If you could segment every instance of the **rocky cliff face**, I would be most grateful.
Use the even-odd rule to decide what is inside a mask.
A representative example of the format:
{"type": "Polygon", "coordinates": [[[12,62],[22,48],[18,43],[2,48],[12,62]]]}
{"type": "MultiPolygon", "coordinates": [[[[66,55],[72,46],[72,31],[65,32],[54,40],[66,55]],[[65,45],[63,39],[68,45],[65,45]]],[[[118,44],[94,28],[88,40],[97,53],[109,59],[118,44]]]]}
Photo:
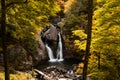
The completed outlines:
{"type": "MultiPolygon", "coordinates": [[[[36,47],[32,50],[35,50],[33,52],[24,46],[19,44],[20,43],[16,44],[12,45],[12,44],[8,46],[7,52],[9,60],[9,65],[10,71],[17,70],[24,70],[31,69],[31,67],[39,63],[39,62],[47,59],[47,54],[45,54],[45,48],[43,43],[40,39],[37,41],[32,43],[36,44],[37,45],[33,45],[36,47]]],[[[1,59],[0,64],[3,65],[3,57],[1,52],[0,59],[1,59]]]]}
{"type": "Polygon", "coordinates": [[[41,33],[41,38],[45,46],[46,43],[47,45],[48,43],[48,45],[52,50],[54,54],[55,55],[57,51],[58,41],[58,33],[61,32],[61,27],[59,27],[59,26],[54,24],[53,26],[52,23],[50,27],[46,29],[47,28],[43,29],[43,31],[41,33]]]}
{"type": "Polygon", "coordinates": [[[8,47],[8,51],[7,54],[8,52],[9,62],[9,66],[10,70],[14,70],[15,69],[19,70],[23,70],[31,67],[29,66],[32,64],[32,60],[30,61],[28,61],[27,57],[27,53],[25,49],[21,46],[17,44],[16,45],[12,45],[8,47]]]}
{"type": "Polygon", "coordinates": [[[41,37],[43,41],[44,43],[45,41],[43,39],[51,41],[57,41],[58,33],[61,32],[61,27],[56,24],[52,25],[52,24],[48,27],[44,28],[42,32],[41,33],[41,37]]]}
{"type": "Polygon", "coordinates": [[[53,41],[57,41],[57,37],[59,30],[58,29],[60,28],[58,28],[53,25],[51,25],[49,29],[45,32],[44,33],[42,37],[46,39],[46,40],[53,41]]]}

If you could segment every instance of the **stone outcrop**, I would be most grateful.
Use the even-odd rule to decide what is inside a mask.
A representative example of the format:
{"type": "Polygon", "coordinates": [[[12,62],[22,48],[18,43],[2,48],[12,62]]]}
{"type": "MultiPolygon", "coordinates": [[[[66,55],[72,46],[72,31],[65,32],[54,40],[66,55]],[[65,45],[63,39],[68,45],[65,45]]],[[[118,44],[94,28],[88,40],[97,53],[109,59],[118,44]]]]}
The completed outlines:
{"type": "Polygon", "coordinates": [[[57,41],[57,36],[59,31],[56,29],[58,28],[52,25],[51,26],[43,35],[43,38],[47,38],[45,39],[52,41],[57,41]]]}
{"type": "Polygon", "coordinates": [[[35,65],[41,61],[48,59],[47,58],[47,54],[45,52],[45,46],[41,39],[39,39],[37,40],[37,44],[36,48],[37,52],[35,53],[33,53],[33,55],[35,59],[35,65]]]}
{"type": "Polygon", "coordinates": [[[66,68],[55,66],[50,66],[44,69],[42,70],[44,71],[40,71],[36,69],[34,70],[36,73],[36,77],[40,80],[81,80],[80,77],[77,76],[74,72],[72,73],[68,73],[68,70],[64,69],[66,68]]]}
{"type": "Polygon", "coordinates": [[[56,24],[52,25],[51,23],[50,27],[48,27],[44,28],[42,32],[41,33],[41,37],[43,41],[43,42],[50,41],[57,41],[59,31],[60,33],[61,31],[61,27],[60,27],[56,24]]]}
{"type": "Polygon", "coordinates": [[[61,27],[56,24],[52,25],[54,24],[51,24],[50,27],[47,27],[42,30],[41,34],[41,38],[45,46],[46,43],[47,45],[48,43],[48,45],[52,50],[55,56],[56,56],[55,53],[56,55],[58,44],[58,33],[61,32],[61,27]]]}
{"type": "Polygon", "coordinates": [[[27,56],[28,58],[26,50],[21,46],[17,44],[15,45],[13,45],[9,46],[8,50],[7,54],[8,52],[9,62],[9,66],[10,70],[15,70],[13,69],[22,70],[30,68],[31,63],[32,65],[32,60],[30,61],[28,61],[27,56]]]}
{"type": "MultiPolygon", "coordinates": [[[[47,54],[45,54],[45,48],[43,43],[40,39],[34,43],[36,43],[36,45],[34,45],[35,48],[33,52],[30,52],[32,51],[26,48],[24,47],[26,46],[22,46],[19,44],[12,45],[8,46],[8,50],[7,51],[9,59],[9,66],[10,70],[24,70],[31,69],[31,67],[36,65],[41,61],[43,61],[47,59],[47,54]]],[[[1,58],[4,56],[0,56],[1,58]]]]}

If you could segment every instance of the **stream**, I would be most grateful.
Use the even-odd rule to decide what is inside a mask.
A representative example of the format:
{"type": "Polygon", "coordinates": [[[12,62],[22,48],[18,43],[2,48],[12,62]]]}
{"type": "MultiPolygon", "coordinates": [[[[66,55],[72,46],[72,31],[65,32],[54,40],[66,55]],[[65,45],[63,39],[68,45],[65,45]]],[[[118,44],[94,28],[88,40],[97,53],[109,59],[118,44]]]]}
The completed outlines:
{"type": "MultiPolygon", "coordinates": [[[[58,61],[54,62],[46,61],[40,63],[34,68],[44,73],[48,76],[50,76],[50,79],[52,76],[52,80],[62,80],[60,79],[64,78],[64,80],[79,80],[77,79],[81,80],[81,77],[80,76],[75,74],[75,72],[77,68],[78,65],[81,61],[73,59],[64,59],[64,61],[58,61]]],[[[38,79],[41,80],[42,79],[41,76],[38,76],[38,79]]],[[[46,78],[45,80],[47,80],[46,78]]]]}
{"type": "Polygon", "coordinates": [[[35,68],[36,68],[42,71],[44,68],[52,66],[62,67],[68,70],[71,69],[76,65],[77,67],[77,63],[78,65],[81,61],[80,60],[72,59],[65,59],[64,61],[54,62],[44,61],[38,64],[35,68]]]}

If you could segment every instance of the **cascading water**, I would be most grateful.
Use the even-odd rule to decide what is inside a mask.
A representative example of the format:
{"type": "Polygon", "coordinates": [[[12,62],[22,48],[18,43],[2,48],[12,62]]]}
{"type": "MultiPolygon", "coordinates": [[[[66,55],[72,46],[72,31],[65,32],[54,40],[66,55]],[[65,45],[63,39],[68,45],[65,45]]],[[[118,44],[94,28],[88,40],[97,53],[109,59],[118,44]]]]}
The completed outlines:
{"type": "Polygon", "coordinates": [[[52,62],[63,61],[64,59],[63,58],[62,45],[62,41],[60,31],[58,34],[59,39],[57,51],[56,55],[57,53],[57,58],[54,58],[54,57],[53,53],[51,49],[48,45],[48,44],[45,45],[48,53],[48,56],[50,60],[48,61],[52,62]]]}
{"type": "Polygon", "coordinates": [[[57,60],[59,61],[63,61],[64,60],[63,57],[62,46],[62,42],[60,32],[58,34],[59,39],[57,52],[57,60]]]}
{"type": "Polygon", "coordinates": [[[51,49],[48,45],[48,44],[45,45],[48,53],[48,55],[50,60],[48,61],[52,62],[56,62],[56,60],[53,55],[53,53],[51,49]]]}

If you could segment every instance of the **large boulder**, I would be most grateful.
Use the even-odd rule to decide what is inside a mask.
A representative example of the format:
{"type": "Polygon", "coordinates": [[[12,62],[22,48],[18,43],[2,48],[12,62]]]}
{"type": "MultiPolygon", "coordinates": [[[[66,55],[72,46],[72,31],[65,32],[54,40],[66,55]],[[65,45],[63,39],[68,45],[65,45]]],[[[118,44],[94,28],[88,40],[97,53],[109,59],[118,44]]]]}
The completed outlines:
{"type": "Polygon", "coordinates": [[[7,52],[9,56],[8,55],[9,59],[9,66],[10,70],[17,69],[18,70],[22,70],[30,68],[31,64],[32,64],[32,60],[30,61],[28,61],[27,56],[28,58],[26,50],[21,46],[17,44],[15,45],[10,45],[8,48],[8,52],[7,52]]]}
{"type": "Polygon", "coordinates": [[[57,25],[54,24],[53,26],[51,23],[51,25],[46,31],[42,32],[41,36],[42,38],[43,39],[51,41],[57,41],[59,31],[60,32],[61,32],[61,28],[57,25]]]}
{"type": "Polygon", "coordinates": [[[35,63],[34,61],[35,65],[41,61],[43,61],[47,60],[47,55],[45,51],[45,46],[40,37],[37,41],[36,49],[36,53],[33,53],[34,59],[35,57],[35,63]]]}
{"type": "Polygon", "coordinates": [[[8,47],[7,54],[8,52],[9,62],[9,66],[11,70],[15,70],[13,69],[18,70],[25,70],[29,69],[33,66],[37,65],[40,61],[43,61],[47,59],[47,54],[45,54],[45,48],[44,44],[41,39],[38,39],[38,40],[31,43],[33,45],[31,46],[26,45],[21,45],[18,43],[19,44],[9,45],[8,47]],[[27,46],[28,46],[29,47],[26,47],[27,46]],[[30,47],[32,48],[29,48],[30,47]]]}
{"type": "MultiPolygon", "coordinates": [[[[58,44],[58,40],[59,42],[58,37],[58,33],[61,33],[61,27],[56,24],[52,25],[51,23],[50,27],[47,27],[44,29],[43,30],[41,33],[41,38],[44,43],[44,45],[48,44],[48,45],[52,50],[55,57],[56,55],[58,44]]],[[[62,35],[61,34],[61,36],[62,36],[62,35]]],[[[62,39],[63,39],[63,38],[62,37],[62,39]]]]}

